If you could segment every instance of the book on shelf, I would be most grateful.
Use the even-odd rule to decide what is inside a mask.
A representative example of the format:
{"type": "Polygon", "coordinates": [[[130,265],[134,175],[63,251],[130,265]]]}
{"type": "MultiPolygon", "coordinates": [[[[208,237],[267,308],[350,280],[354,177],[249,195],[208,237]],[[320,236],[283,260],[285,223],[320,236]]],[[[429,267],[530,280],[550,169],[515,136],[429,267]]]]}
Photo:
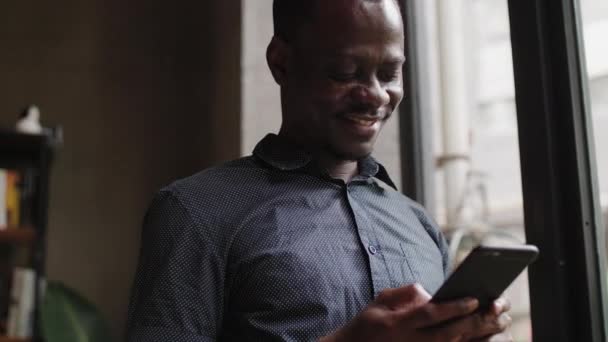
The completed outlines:
{"type": "Polygon", "coordinates": [[[6,201],[7,195],[6,197],[7,191],[7,170],[0,169],[0,229],[4,229],[8,226],[7,213],[7,205],[6,201]]]}
{"type": "Polygon", "coordinates": [[[20,207],[21,198],[20,189],[20,176],[18,172],[13,170],[8,170],[6,173],[6,209],[7,223],[9,227],[17,227],[21,224],[20,219],[21,214],[20,207]]]}
{"type": "Polygon", "coordinates": [[[8,311],[7,336],[21,338],[28,338],[32,336],[33,332],[33,327],[35,308],[35,297],[36,275],[34,269],[16,267],[13,272],[13,277],[10,295],[10,303],[8,311]]]}
{"type": "Polygon", "coordinates": [[[0,169],[0,230],[5,229],[9,227],[14,228],[30,223],[31,215],[31,200],[34,194],[33,187],[33,182],[36,175],[30,170],[24,170],[20,171],[4,169],[0,169]]]}

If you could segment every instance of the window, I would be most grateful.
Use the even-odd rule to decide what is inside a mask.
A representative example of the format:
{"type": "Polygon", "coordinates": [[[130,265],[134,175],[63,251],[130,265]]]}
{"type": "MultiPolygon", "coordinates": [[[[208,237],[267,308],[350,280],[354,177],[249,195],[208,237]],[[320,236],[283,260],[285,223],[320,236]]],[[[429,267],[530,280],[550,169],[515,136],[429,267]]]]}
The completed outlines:
{"type": "MultiPolygon", "coordinates": [[[[583,69],[579,1],[565,0],[546,1],[490,0],[430,1],[408,1],[409,41],[414,41],[414,61],[410,67],[412,82],[410,89],[412,121],[423,122],[426,114],[432,118],[423,131],[432,132],[431,139],[425,139],[424,134],[413,142],[435,152],[439,162],[433,163],[409,155],[404,151],[403,160],[415,159],[418,171],[404,177],[405,184],[428,183],[422,171],[438,165],[433,181],[418,198],[434,210],[435,215],[452,236],[459,230],[469,231],[477,225],[484,232],[506,232],[509,238],[497,237],[504,244],[514,235],[538,246],[541,252],[539,259],[529,268],[530,324],[516,329],[516,341],[606,341],[606,310],[603,304],[607,294],[604,230],[598,193],[603,194],[605,209],[607,173],[602,147],[607,143],[603,129],[606,124],[606,77],[594,74],[595,64],[608,61],[606,43],[591,44],[594,33],[599,41],[605,41],[606,32],[592,32],[602,26],[608,4],[603,0],[582,0],[586,41],[590,83],[583,69]],[[592,120],[596,130],[595,151],[590,127],[592,120]]],[[[525,279],[520,289],[510,289],[525,296],[525,279]]],[[[403,137],[409,134],[411,125],[402,127],[403,137]]],[[[520,316],[516,305],[515,315],[520,316]]]]}
{"type": "Polygon", "coordinates": [[[582,24],[586,61],[588,86],[590,94],[591,113],[594,134],[600,198],[603,214],[603,223],[608,225],[608,154],[602,152],[608,147],[608,135],[602,133],[608,131],[608,46],[605,41],[608,34],[608,2],[604,0],[581,0],[582,24]]]}
{"type": "MultiPolygon", "coordinates": [[[[426,81],[432,85],[426,108],[434,108],[431,124],[426,127],[431,133],[435,158],[434,201],[435,215],[449,239],[452,258],[455,264],[479,243],[502,245],[525,243],[519,156],[518,133],[513,77],[508,6],[506,0],[470,0],[462,2],[438,2],[434,5],[422,4],[426,18],[439,18],[427,21],[426,26],[418,29],[426,29],[427,40],[435,43],[428,44],[425,59],[427,63],[419,73],[433,79],[426,81]]],[[[524,273],[510,288],[507,295],[513,303],[512,315],[514,322],[512,330],[515,340],[529,342],[531,335],[527,277],[524,273]]]]}

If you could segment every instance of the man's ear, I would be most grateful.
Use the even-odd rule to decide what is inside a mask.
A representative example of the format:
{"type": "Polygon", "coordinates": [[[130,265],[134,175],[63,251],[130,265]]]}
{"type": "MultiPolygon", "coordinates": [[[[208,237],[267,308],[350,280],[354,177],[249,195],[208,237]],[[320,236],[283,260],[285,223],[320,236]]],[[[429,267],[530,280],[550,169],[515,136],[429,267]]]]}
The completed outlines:
{"type": "Polygon", "coordinates": [[[285,41],[275,35],[268,46],[266,56],[268,65],[271,72],[276,83],[281,86],[284,85],[285,80],[286,80],[288,64],[289,55],[290,55],[289,47],[285,41]]]}

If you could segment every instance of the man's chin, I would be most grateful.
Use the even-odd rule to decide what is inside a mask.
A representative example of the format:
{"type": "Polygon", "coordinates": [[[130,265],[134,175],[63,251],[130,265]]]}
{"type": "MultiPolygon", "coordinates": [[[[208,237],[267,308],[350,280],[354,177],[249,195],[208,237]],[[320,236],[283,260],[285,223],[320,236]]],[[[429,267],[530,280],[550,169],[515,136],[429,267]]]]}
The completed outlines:
{"type": "Polygon", "coordinates": [[[366,158],[372,154],[373,150],[372,146],[348,146],[350,147],[334,148],[332,149],[332,153],[338,160],[351,161],[355,161],[366,158]]]}

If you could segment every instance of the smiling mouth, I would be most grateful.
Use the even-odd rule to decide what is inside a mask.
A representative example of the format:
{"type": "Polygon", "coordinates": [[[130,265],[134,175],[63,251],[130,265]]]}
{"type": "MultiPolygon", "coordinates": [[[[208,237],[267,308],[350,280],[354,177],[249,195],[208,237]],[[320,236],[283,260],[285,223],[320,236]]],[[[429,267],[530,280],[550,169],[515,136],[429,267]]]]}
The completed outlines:
{"type": "Polygon", "coordinates": [[[360,116],[350,115],[346,115],[342,117],[342,118],[352,123],[362,126],[366,127],[370,127],[382,119],[382,117],[378,116],[360,116]]]}

